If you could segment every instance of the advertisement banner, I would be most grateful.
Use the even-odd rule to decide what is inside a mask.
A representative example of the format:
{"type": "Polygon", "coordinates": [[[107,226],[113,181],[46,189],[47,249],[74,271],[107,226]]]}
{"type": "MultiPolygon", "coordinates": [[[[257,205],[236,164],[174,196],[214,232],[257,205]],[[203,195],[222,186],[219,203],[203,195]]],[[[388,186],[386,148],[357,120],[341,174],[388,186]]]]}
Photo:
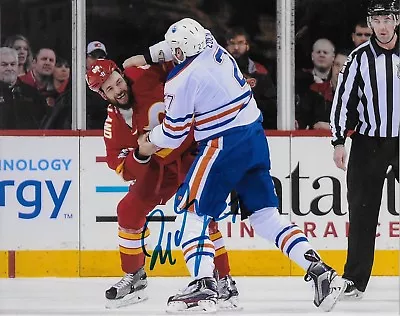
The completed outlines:
{"type": "MultiPolygon", "coordinates": [[[[314,246],[318,249],[338,250],[347,248],[348,222],[349,217],[347,199],[346,172],[336,167],[333,161],[333,150],[328,137],[293,137],[291,141],[291,161],[292,193],[291,199],[292,203],[290,211],[292,215],[291,220],[299,225],[314,246]]],[[[399,188],[392,171],[388,169],[387,180],[384,187],[378,227],[377,232],[376,249],[394,250],[399,248],[398,239],[399,235],[399,188]]],[[[351,144],[351,138],[346,141],[346,150],[349,155],[351,144]]]]}
{"type": "MultiPolygon", "coordinates": [[[[115,276],[121,274],[118,249],[117,205],[128,191],[130,182],[126,182],[106,165],[104,141],[101,136],[29,137],[6,136],[0,138],[0,247],[5,259],[0,269],[0,276],[115,276]]],[[[332,148],[328,137],[292,137],[288,135],[268,137],[271,159],[271,172],[279,202],[279,212],[302,229],[312,244],[339,272],[345,261],[347,243],[348,221],[347,195],[345,173],[334,165],[332,158],[332,148]]],[[[218,223],[229,255],[232,271],[238,275],[298,275],[304,273],[290,262],[275,246],[256,235],[248,220],[244,221],[230,215],[218,223]]],[[[398,273],[398,238],[400,234],[398,184],[392,172],[388,170],[383,196],[377,233],[375,275],[390,275],[398,273]]],[[[177,260],[175,264],[163,264],[160,256],[155,261],[154,271],[150,267],[149,275],[184,275],[186,270],[179,245],[175,245],[173,237],[179,227],[175,224],[174,197],[164,205],[157,206],[149,224],[150,234],[147,250],[162,249],[163,256],[169,253],[177,260]]],[[[225,214],[231,211],[231,197],[227,197],[225,214]]],[[[346,144],[349,151],[351,139],[346,144]]]]}
{"type": "Polygon", "coordinates": [[[79,249],[79,137],[0,137],[0,250],[36,249],[51,250],[67,250],[79,249]]]}
{"type": "Polygon", "coordinates": [[[80,158],[81,194],[81,233],[80,238],[82,250],[109,250],[118,248],[116,213],[118,202],[128,191],[129,183],[125,181],[112,170],[108,166],[105,159],[105,147],[102,137],[81,137],[80,158]]]}
{"type": "MultiPolygon", "coordinates": [[[[317,249],[333,250],[346,249],[347,245],[348,219],[345,173],[334,165],[332,158],[332,149],[328,137],[268,137],[271,155],[271,171],[280,203],[281,216],[286,216],[300,227],[317,249]]],[[[82,228],[81,237],[82,249],[117,249],[118,241],[117,236],[116,209],[119,201],[126,194],[130,183],[124,181],[113,171],[109,169],[105,161],[105,151],[102,139],[95,137],[83,137],[81,143],[81,210],[82,228]]],[[[393,179],[393,174],[389,172],[383,195],[380,220],[377,236],[377,249],[398,249],[399,226],[397,205],[399,201],[397,181],[393,179]]],[[[275,249],[274,245],[267,243],[256,235],[248,221],[242,222],[238,218],[232,221],[232,217],[228,217],[219,223],[219,227],[224,236],[227,249],[275,249]]],[[[160,223],[156,221],[149,224],[152,234],[148,243],[151,250],[158,242],[160,223]]],[[[173,198],[166,205],[157,207],[167,217],[175,216],[173,198]]],[[[171,220],[165,223],[165,235],[176,228],[171,220]]],[[[349,152],[351,139],[346,145],[349,152]]],[[[230,210],[228,198],[226,212],[230,210]]]]}

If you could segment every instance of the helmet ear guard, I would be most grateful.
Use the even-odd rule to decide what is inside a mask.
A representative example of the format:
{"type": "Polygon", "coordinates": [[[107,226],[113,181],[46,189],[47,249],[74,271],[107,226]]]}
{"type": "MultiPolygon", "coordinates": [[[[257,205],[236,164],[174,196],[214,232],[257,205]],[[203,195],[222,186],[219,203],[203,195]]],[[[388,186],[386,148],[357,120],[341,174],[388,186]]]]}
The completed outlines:
{"type": "Polygon", "coordinates": [[[206,36],[204,27],[201,24],[194,20],[189,18],[184,18],[170,26],[165,35],[165,39],[172,50],[172,54],[178,63],[181,63],[185,61],[187,57],[191,57],[196,55],[202,52],[206,47],[206,36]]]}

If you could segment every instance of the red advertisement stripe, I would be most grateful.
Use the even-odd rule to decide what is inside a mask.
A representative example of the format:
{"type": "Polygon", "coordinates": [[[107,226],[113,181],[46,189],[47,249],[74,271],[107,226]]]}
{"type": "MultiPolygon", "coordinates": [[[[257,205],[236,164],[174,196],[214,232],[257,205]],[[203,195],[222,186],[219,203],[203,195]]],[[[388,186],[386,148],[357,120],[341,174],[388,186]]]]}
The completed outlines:
{"type": "Polygon", "coordinates": [[[8,277],[11,278],[15,278],[15,251],[9,250],[8,253],[8,277]]]}
{"type": "Polygon", "coordinates": [[[96,156],[96,162],[101,162],[99,163],[103,162],[106,162],[106,157],[104,156],[96,156]]]}

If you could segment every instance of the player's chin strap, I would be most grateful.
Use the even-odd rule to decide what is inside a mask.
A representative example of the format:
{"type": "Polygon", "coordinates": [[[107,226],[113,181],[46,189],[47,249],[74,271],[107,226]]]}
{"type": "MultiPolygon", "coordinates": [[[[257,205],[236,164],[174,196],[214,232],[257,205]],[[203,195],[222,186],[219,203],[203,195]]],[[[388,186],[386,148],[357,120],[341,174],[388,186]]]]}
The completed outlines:
{"type": "Polygon", "coordinates": [[[375,39],[380,43],[384,45],[385,45],[391,42],[396,34],[396,32],[394,31],[392,36],[390,40],[386,42],[381,42],[383,41],[379,40],[377,36],[375,36],[375,39]]]}
{"type": "MultiPolygon", "coordinates": [[[[376,35],[376,33],[375,36],[376,40],[380,43],[384,45],[385,45],[391,42],[396,34],[396,31],[394,31],[392,36],[390,40],[386,42],[384,42],[380,41],[376,35]]],[[[393,17],[395,21],[396,27],[396,29],[399,25],[400,16],[397,14],[390,14],[394,16],[393,17]]],[[[375,33],[371,25],[371,17],[368,17],[367,20],[368,27],[372,29],[374,33],[375,33]]]]}

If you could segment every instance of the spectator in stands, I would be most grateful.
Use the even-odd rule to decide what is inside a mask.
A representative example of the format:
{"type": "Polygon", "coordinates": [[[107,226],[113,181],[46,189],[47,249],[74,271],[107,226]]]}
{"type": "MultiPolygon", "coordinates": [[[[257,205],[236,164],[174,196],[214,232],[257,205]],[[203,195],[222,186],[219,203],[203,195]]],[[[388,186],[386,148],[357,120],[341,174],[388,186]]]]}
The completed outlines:
{"type": "MultiPolygon", "coordinates": [[[[330,130],[329,121],[330,123],[330,115],[333,98],[329,100],[326,99],[321,95],[310,89],[309,91],[303,91],[303,94],[296,95],[296,118],[299,129],[321,129],[330,130]]],[[[328,81],[331,94],[333,97],[337,84],[338,76],[346,61],[349,51],[347,50],[341,50],[336,55],[332,67],[332,72],[330,80],[328,81]]],[[[308,85],[312,81],[311,77],[302,79],[303,83],[309,81],[308,85]]],[[[296,82],[296,88],[297,90],[302,87],[300,82],[296,82]]]]}
{"type": "Polygon", "coordinates": [[[55,90],[53,84],[53,74],[56,61],[56,56],[54,50],[50,48],[43,47],[38,50],[33,59],[32,68],[27,74],[20,77],[23,82],[31,86],[36,88],[45,98],[48,106],[53,106],[55,102],[56,96],[55,90]]]}
{"type": "MultiPolygon", "coordinates": [[[[57,99],[56,103],[53,110],[44,123],[44,129],[71,129],[72,123],[72,96],[69,89],[57,99]]],[[[99,94],[92,91],[86,86],[86,129],[99,129],[103,130],[105,120],[107,116],[107,111],[108,103],[99,94]]],[[[106,58],[107,52],[105,45],[99,41],[92,41],[87,45],[86,60],[86,67],[88,70],[95,60],[102,58],[106,58]]],[[[57,65],[54,74],[54,80],[56,81],[59,76],[66,76],[65,69],[57,69],[57,65]]],[[[57,60],[57,64],[66,65],[59,57],[57,60]]],[[[55,81],[55,86],[57,89],[57,84],[55,81]]]]}
{"type": "Polygon", "coordinates": [[[347,58],[351,51],[347,49],[343,49],[338,51],[335,57],[332,67],[332,72],[331,79],[330,81],[333,93],[335,92],[337,85],[338,76],[343,67],[346,62],[347,58]]]}
{"type": "MultiPolygon", "coordinates": [[[[92,91],[86,86],[86,101],[87,123],[87,129],[99,129],[103,130],[105,120],[107,116],[107,112],[108,102],[103,99],[99,94],[92,91]]],[[[105,46],[102,42],[98,41],[92,41],[87,45],[86,64],[86,68],[89,69],[93,62],[98,59],[107,57],[107,51],[105,46]]]]}
{"type": "Polygon", "coordinates": [[[314,82],[310,85],[310,89],[318,93],[323,96],[327,103],[331,103],[333,99],[333,94],[330,81],[331,77],[331,72],[333,63],[335,56],[335,48],[333,44],[330,40],[326,39],[318,39],[314,44],[312,54],[312,60],[314,67],[311,71],[313,76],[314,82]]]}
{"type": "Polygon", "coordinates": [[[310,89],[310,85],[315,82],[313,76],[310,72],[301,71],[296,73],[295,84],[295,129],[313,129],[314,125],[317,121],[315,113],[316,109],[322,109],[326,111],[325,107],[326,105],[324,98],[316,92],[310,89]]]}
{"type": "Polygon", "coordinates": [[[250,40],[248,35],[243,28],[234,28],[227,34],[226,39],[226,48],[236,60],[241,70],[242,69],[247,69],[246,73],[253,74],[253,73],[266,74],[268,73],[267,69],[262,65],[254,61],[249,58],[250,44],[250,40]]]}
{"type": "Polygon", "coordinates": [[[333,44],[330,40],[324,38],[320,38],[313,44],[312,55],[311,53],[312,61],[314,66],[311,71],[313,75],[315,83],[322,83],[330,79],[330,75],[331,69],[335,55],[335,48],[333,44]]]}
{"type": "Polygon", "coordinates": [[[18,77],[26,74],[31,70],[32,62],[32,53],[28,39],[22,35],[18,34],[8,37],[5,41],[4,47],[5,46],[15,49],[18,53],[18,77]]]}
{"type": "Polygon", "coordinates": [[[354,27],[354,31],[352,33],[352,40],[354,44],[354,47],[357,47],[370,39],[373,33],[371,29],[368,26],[366,21],[365,20],[361,20],[356,23],[354,27]]]}
{"type": "Polygon", "coordinates": [[[45,101],[36,89],[22,82],[18,77],[18,66],[19,62],[17,50],[7,47],[0,47],[0,129],[39,129],[46,114],[47,107],[45,101]]]}
{"type": "Polygon", "coordinates": [[[264,129],[277,129],[277,101],[276,88],[266,68],[262,65],[250,59],[249,56],[250,46],[248,34],[241,28],[235,28],[226,36],[226,47],[235,59],[241,71],[252,89],[259,108],[263,116],[263,125],[264,129]]]}
{"type": "Polygon", "coordinates": [[[68,61],[61,57],[57,55],[57,61],[54,69],[53,76],[53,84],[55,88],[56,94],[56,99],[55,104],[51,112],[46,119],[43,125],[43,129],[71,129],[72,125],[72,95],[70,75],[70,66],[68,61]]]}
{"type": "MultiPolygon", "coordinates": [[[[314,67],[311,69],[303,69],[296,71],[295,78],[295,86],[300,85],[304,87],[302,80],[310,84],[309,89],[321,95],[325,101],[325,103],[331,104],[333,99],[333,94],[330,82],[332,65],[335,57],[335,48],[333,44],[329,39],[321,38],[316,41],[313,45],[312,54],[311,52],[312,62],[314,67]],[[311,82],[308,80],[311,78],[311,82]]],[[[310,108],[325,108],[325,106],[321,107],[320,103],[314,95],[302,89],[294,88],[297,89],[297,96],[301,102],[297,102],[297,113],[303,113],[302,118],[298,120],[299,128],[305,128],[303,124],[307,123],[308,128],[313,128],[313,125],[317,122],[315,120],[316,115],[312,114],[309,118],[304,118],[305,113],[310,113],[310,108]],[[310,98],[314,101],[311,104],[307,104],[303,101],[310,98]]]]}
{"type": "Polygon", "coordinates": [[[59,96],[65,92],[70,81],[70,66],[67,60],[59,56],[57,56],[57,60],[55,66],[53,74],[53,85],[59,96]]]}
{"type": "Polygon", "coordinates": [[[98,41],[92,41],[87,45],[86,66],[87,69],[90,69],[90,66],[98,59],[105,59],[107,56],[107,51],[105,46],[102,42],[98,41]]]}

